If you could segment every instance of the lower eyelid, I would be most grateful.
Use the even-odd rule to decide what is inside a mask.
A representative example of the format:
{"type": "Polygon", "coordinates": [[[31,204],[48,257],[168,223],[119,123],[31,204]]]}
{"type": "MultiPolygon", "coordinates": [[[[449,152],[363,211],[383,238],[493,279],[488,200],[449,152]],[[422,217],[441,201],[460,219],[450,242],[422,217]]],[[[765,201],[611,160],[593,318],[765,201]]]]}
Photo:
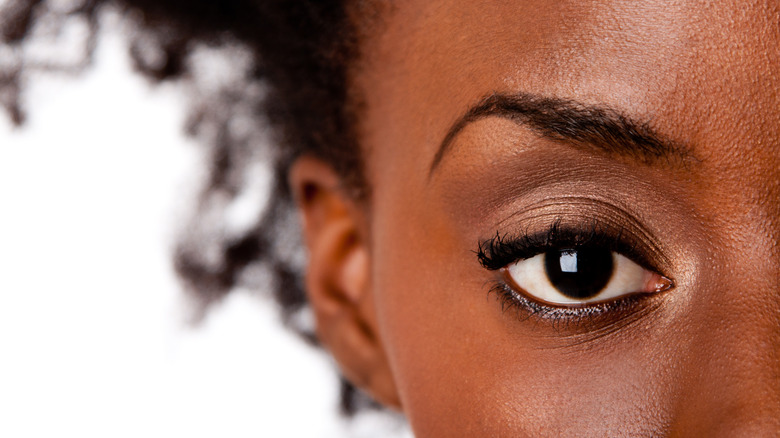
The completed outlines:
{"type": "Polygon", "coordinates": [[[521,322],[525,321],[548,325],[556,332],[556,337],[560,336],[587,335],[588,339],[582,337],[577,343],[587,342],[590,338],[597,338],[617,331],[628,326],[652,313],[660,306],[663,300],[655,299],[653,295],[643,294],[633,294],[621,297],[617,300],[613,300],[580,307],[557,307],[535,302],[523,296],[502,280],[495,280],[489,292],[495,295],[501,304],[502,314],[514,309],[514,317],[521,322]]]}

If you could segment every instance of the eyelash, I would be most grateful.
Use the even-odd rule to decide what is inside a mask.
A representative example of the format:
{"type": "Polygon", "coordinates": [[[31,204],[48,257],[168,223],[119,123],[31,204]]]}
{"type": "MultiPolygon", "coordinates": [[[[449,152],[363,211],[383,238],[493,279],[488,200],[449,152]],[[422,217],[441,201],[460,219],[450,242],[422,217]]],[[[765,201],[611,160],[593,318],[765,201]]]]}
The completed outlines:
{"type": "Polygon", "coordinates": [[[525,317],[519,319],[534,319],[551,322],[558,329],[568,328],[572,325],[581,325],[587,322],[600,323],[620,320],[633,311],[642,299],[640,295],[629,295],[614,301],[604,302],[581,307],[555,307],[539,303],[528,298],[516,291],[503,280],[495,280],[488,293],[495,294],[501,302],[502,312],[512,309],[519,310],[518,315],[525,317]],[[609,321],[603,321],[605,317],[609,317],[609,321]]]}
{"type": "MultiPolygon", "coordinates": [[[[646,253],[629,240],[622,230],[602,226],[596,223],[563,226],[561,221],[557,220],[544,231],[537,233],[525,233],[515,236],[497,234],[491,238],[480,242],[476,253],[481,266],[490,271],[498,271],[517,261],[527,259],[547,251],[569,247],[596,246],[614,251],[628,257],[647,269],[659,272],[646,253]]],[[[577,307],[562,307],[552,306],[532,300],[516,290],[502,278],[493,281],[489,292],[495,294],[501,302],[502,310],[518,309],[527,317],[559,323],[579,323],[609,316],[613,319],[619,319],[634,309],[644,297],[636,294],[625,296],[616,300],[577,307]]]]}

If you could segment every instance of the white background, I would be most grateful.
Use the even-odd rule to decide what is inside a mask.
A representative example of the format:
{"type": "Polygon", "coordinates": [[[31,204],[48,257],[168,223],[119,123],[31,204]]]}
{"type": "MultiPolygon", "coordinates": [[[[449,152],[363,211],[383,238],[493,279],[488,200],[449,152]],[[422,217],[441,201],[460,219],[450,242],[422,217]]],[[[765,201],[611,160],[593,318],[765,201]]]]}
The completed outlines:
{"type": "Polygon", "coordinates": [[[194,437],[290,436],[295,437],[386,436],[402,434],[391,421],[376,415],[365,415],[354,421],[342,421],[337,414],[337,380],[328,356],[305,345],[281,327],[273,305],[247,292],[237,291],[212,309],[203,323],[193,328],[185,323],[188,308],[172,270],[170,253],[178,223],[191,197],[190,183],[197,179],[198,160],[194,141],[181,135],[187,101],[182,90],[173,85],[153,86],[130,72],[125,41],[117,32],[102,36],[94,66],[78,76],[39,74],[30,79],[24,97],[30,116],[21,129],[13,128],[6,118],[0,118],[0,437],[78,436],[89,437],[189,436],[194,437]]]}

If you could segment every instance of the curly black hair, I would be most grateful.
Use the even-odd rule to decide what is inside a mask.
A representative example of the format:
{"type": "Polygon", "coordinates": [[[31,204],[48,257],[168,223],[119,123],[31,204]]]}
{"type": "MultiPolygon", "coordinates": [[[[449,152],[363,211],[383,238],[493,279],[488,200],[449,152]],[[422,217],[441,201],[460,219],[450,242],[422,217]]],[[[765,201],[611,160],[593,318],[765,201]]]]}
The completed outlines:
{"type": "MultiPolygon", "coordinates": [[[[351,72],[360,55],[359,44],[368,22],[378,16],[378,7],[370,1],[308,0],[79,0],[58,8],[43,0],[9,0],[0,11],[0,61],[0,102],[16,125],[24,122],[24,110],[19,101],[26,75],[37,66],[24,58],[23,48],[38,23],[55,17],[55,21],[80,20],[89,28],[84,62],[59,68],[80,71],[90,62],[101,23],[100,16],[105,7],[119,12],[131,22],[135,30],[130,38],[130,53],[137,71],[154,81],[187,80],[193,73],[189,58],[198,47],[242,47],[251,59],[249,71],[241,80],[194,107],[187,126],[189,133],[207,138],[209,161],[208,176],[191,220],[179,239],[173,262],[186,290],[195,297],[202,311],[237,287],[251,283],[252,273],[261,272],[280,307],[284,323],[312,344],[318,344],[312,329],[300,315],[306,312],[307,302],[302,283],[303,256],[286,175],[291,161],[302,153],[312,154],[328,162],[342,177],[346,188],[358,199],[368,197],[355,130],[360,100],[350,85],[351,72]],[[221,208],[240,193],[259,149],[275,175],[269,207],[250,227],[231,234],[212,221],[212,210],[221,208]],[[270,131],[272,148],[264,147],[255,136],[233,126],[238,117],[246,118],[255,134],[270,131]]],[[[366,406],[378,406],[342,378],[342,411],[349,415],[366,406]]]]}

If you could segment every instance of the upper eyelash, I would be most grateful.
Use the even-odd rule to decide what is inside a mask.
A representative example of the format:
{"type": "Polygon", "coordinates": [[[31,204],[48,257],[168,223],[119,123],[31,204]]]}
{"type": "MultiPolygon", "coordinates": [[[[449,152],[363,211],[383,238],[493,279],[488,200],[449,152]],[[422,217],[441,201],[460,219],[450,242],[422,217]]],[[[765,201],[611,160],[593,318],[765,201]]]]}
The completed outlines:
{"type": "Polygon", "coordinates": [[[567,247],[600,246],[620,253],[647,267],[654,268],[653,264],[643,252],[638,250],[636,245],[625,236],[622,229],[612,229],[601,226],[595,222],[585,225],[563,226],[560,220],[556,220],[547,230],[540,233],[524,233],[518,236],[496,234],[492,238],[479,242],[476,254],[481,265],[485,268],[492,271],[501,269],[516,261],[530,258],[536,255],[549,250],[567,247]]]}

